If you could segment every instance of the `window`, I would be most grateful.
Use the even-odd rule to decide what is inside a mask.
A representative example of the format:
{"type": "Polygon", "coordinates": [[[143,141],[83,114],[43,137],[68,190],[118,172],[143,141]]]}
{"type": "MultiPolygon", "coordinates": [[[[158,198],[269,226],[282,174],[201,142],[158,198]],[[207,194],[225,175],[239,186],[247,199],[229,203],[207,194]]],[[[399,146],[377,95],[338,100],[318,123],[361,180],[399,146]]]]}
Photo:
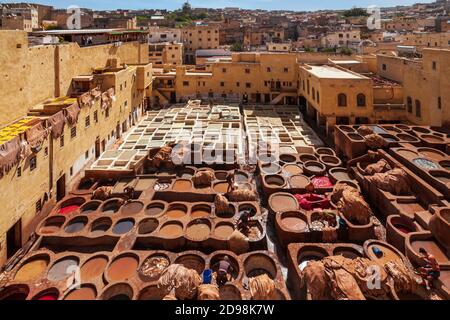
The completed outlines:
{"type": "Polygon", "coordinates": [[[183,86],[189,86],[189,81],[183,81],[183,86]]]}
{"type": "Polygon", "coordinates": [[[40,212],[42,209],[42,203],[40,198],[35,204],[35,210],[36,214],[40,213],[40,212]]]}
{"type": "Polygon", "coordinates": [[[412,98],[408,96],[407,99],[407,109],[409,113],[412,113],[412,98]]]}
{"type": "Polygon", "coordinates": [[[34,156],[30,159],[30,171],[34,171],[32,170],[36,169],[37,165],[37,158],[38,157],[34,156]]]}
{"type": "Polygon", "coordinates": [[[382,70],[387,70],[387,68],[386,64],[382,64],[382,70]]]}
{"type": "Polygon", "coordinates": [[[289,69],[286,67],[284,67],[283,71],[284,73],[288,73],[289,69]]]}
{"type": "Polygon", "coordinates": [[[441,97],[438,97],[438,109],[441,109],[442,105],[441,104],[441,97]]]}
{"type": "Polygon", "coordinates": [[[421,102],[419,100],[415,100],[416,112],[416,117],[419,117],[420,119],[421,115],[421,102]]]}
{"type": "Polygon", "coordinates": [[[74,175],[73,174],[73,167],[70,167],[70,176],[74,175]]]}
{"type": "Polygon", "coordinates": [[[225,83],[224,82],[220,82],[220,86],[223,87],[225,86],[225,83]]]}
{"type": "Polygon", "coordinates": [[[338,105],[339,107],[343,107],[347,106],[347,98],[345,94],[341,93],[339,94],[338,95],[338,105]]]}
{"type": "Polygon", "coordinates": [[[246,84],[246,88],[251,88],[251,83],[247,82],[246,84]]]}
{"type": "Polygon", "coordinates": [[[357,106],[360,107],[365,107],[366,105],[366,98],[364,94],[361,93],[357,95],[357,106]]]}
{"type": "Polygon", "coordinates": [[[240,87],[240,82],[236,82],[236,86],[239,87],[240,87]]]}
{"type": "Polygon", "coordinates": [[[225,73],[226,73],[227,69],[226,68],[222,68],[222,72],[225,73]]]}
{"type": "Polygon", "coordinates": [[[77,134],[76,126],[73,126],[71,129],[71,138],[75,138],[77,134]]]}
{"type": "Polygon", "coordinates": [[[437,65],[436,61],[432,61],[432,69],[435,70],[436,70],[437,66],[437,65]]]}
{"type": "Polygon", "coordinates": [[[64,147],[64,135],[61,135],[60,138],[60,146],[61,148],[64,147]]]}
{"type": "Polygon", "coordinates": [[[86,116],[85,121],[85,126],[87,129],[90,125],[90,116],[86,116]]]}
{"type": "Polygon", "coordinates": [[[108,118],[109,116],[109,108],[105,109],[105,118],[108,118]]]}
{"type": "Polygon", "coordinates": [[[267,67],[267,72],[271,72],[271,68],[269,67],[267,67]]]}
{"type": "Polygon", "coordinates": [[[17,169],[17,177],[21,177],[22,173],[22,169],[23,168],[19,167],[17,169]]]}
{"type": "Polygon", "coordinates": [[[249,74],[250,73],[250,69],[245,69],[245,73],[249,74]]]}
{"type": "Polygon", "coordinates": [[[98,111],[94,111],[93,118],[94,118],[94,122],[97,123],[98,123],[98,111]]]}
{"type": "Polygon", "coordinates": [[[88,149],[85,153],[85,159],[88,159],[89,157],[89,151],[88,149]]]}
{"type": "Polygon", "coordinates": [[[44,150],[44,156],[48,156],[48,147],[45,147],[44,150]]]}

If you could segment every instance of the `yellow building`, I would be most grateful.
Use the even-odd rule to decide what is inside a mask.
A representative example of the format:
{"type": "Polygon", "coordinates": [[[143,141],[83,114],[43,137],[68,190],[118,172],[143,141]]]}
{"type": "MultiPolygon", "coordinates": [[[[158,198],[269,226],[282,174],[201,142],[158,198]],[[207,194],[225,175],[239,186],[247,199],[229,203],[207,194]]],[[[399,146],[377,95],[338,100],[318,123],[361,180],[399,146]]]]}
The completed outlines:
{"type": "Polygon", "coordinates": [[[152,65],[148,63],[148,46],[134,42],[126,43],[119,46],[111,44],[81,48],[75,43],[52,46],[28,47],[26,33],[17,31],[3,32],[0,36],[0,61],[5,76],[0,79],[0,87],[10,89],[3,91],[0,97],[0,124],[2,135],[0,161],[1,166],[0,185],[2,189],[0,200],[4,205],[5,212],[0,220],[0,265],[4,264],[28,239],[37,222],[48,213],[45,209],[65,196],[85,165],[91,162],[135,123],[147,105],[152,91],[152,65]],[[20,157],[14,153],[19,139],[21,143],[20,157]],[[54,134],[55,128],[60,128],[65,118],[71,120],[54,134]],[[25,147],[35,145],[30,153],[25,147]],[[33,126],[26,127],[30,120],[33,126]],[[27,114],[32,118],[24,118],[27,114]]]}
{"type": "Polygon", "coordinates": [[[157,68],[161,67],[166,64],[174,66],[180,65],[182,64],[183,50],[183,44],[175,42],[166,42],[164,43],[155,43],[149,44],[149,62],[152,63],[153,67],[157,68]]]}
{"type": "Polygon", "coordinates": [[[217,49],[219,46],[219,27],[214,25],[198,25],[194,26],[190,26],[183,29],[181,36],[184,47],[185,53],[185,58],[188,63],[193,63],[195,58],[195,51],[199,49],[217,49]]]}

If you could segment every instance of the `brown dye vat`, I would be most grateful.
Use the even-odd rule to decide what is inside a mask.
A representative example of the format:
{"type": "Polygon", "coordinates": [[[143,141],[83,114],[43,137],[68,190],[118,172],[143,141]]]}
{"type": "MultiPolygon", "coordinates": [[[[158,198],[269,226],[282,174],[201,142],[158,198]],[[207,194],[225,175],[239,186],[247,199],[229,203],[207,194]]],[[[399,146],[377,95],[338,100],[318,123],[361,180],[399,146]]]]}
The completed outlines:
{"type": "Polygon", "coordinates": [[[235,215],[236,211],[236,209],[233,204],[230,203],[228,208],[229,208],[227,212],[225,213],[221,212],[223,213],[218,214],[216,210],[216,215],[221,218],[231,218],[235,215]]]}
{"type": "Polygon", "coordinates": [[[132,288],[129,284],[125,283],[119,283],[113,285],[106,289],[104,291],[101,295],[101,299],[104,300],[131,300],[133,297],[133,290],[132,288]]]}
{"type": "Polygon", "coordinates": [[[430,159],[438,162],[444,160],[445,160],[446,156],[445,154],[437,150],[430,148],[418,148],[417,151],[424,156],[430,158],[430,159]]]}
{"type": "Polygon", "coordinates": [[[26,300],[27,297],[30,291],[27,285],[12,285],[2,289],[0,292],[0,300],[13,300],[11,301],[18,300],[26,300]]]}
{"type": "Polygon", "coordinates": [[[249,277],[255,277],[259,275],[266,274],[272,279],[275,279],[277,275],[277,269],[275,264],[273,260],[269,257],[263,254],[259,253],[254,254],[250,255],[246,258],[244,262],[244,266],[245,274],[249,277]]]}
{"type": "Polygon", "coordinates": [[[307,222],[296,212],[287,212],[282,215],[281,219],[281,223],[285,229],[296,232],[301,231],[307,229],[307,222]]]}
{"type": "Polygon", "coordinates": [[[280,172],[281,168],[280,166],[274,163],[266,163],[261,165],[261,171],[265,174],[275,174],[279,172],[280,172]]]}
{"type": "Polygon", "coordinates": [[[91,201],[86,203],[80,208],[80,212],[83,214],[89,214],[96,211],[101,204],[103,202],[99,201],[91,201]]]}
{"type": "Polygon", "coordinates": [[[333,251],[333,254],[336,255],[341,255],[349,259],[355,259],[359,257],[362,257],[362,254],[357,250],[353,248],[340,247],[336,247],[333,251]]]}
{"type": "Polygon", "coordinates": [[[439,161],[439,165],[443,168],[447,170],[450,170],[450,161],[441,161],[440,163],[439,161]]]}
{"type": "Polygon", "coordinates": [[[280,160],[286,163],[291,163],[296,162],[296,157],[294,155],[286,154],[281,154],[280,156],[280,160]]]}
{"type": "Polygon", "coordinates": [[[98,278],[102,275],[105,269],[108,262],[108,259],[104,256],[98,256],[90,259],[85,263],[83,265],[80,270],[80,273],[82,282],[85,282],[91,280],[91,279],[95,281],[98,278]]]}
{"type": "Polygon", "coordinates": [[[170,264],[169,258],[165,255],[161,254],[153,254],[145,259],[141,266],[139,270],[139,274],[141,278],[145,281],[152,281],[158,279],[162,273],[170,264]]]}
{"type": "Polygon", "coordinates": [[[220,301],[221,300],[242,300],[242,296],[239,290],[235,285],[228,283],[219,288],[220,301]]]}
{"type": "Polygon", "coordinates": [[[81,288],[72,290],[70,293],[65,296],[64,300],[95,300],[97,294],[95,288],[90,286],[82,286],[81,288]]]}
{"type": "Polygon", "coordinates": [[[420,138],[425,141],[431,143],[441,143],[445,140],[443,138],[432,135],[422,135],[420,138]]]}
{"type": "Polygon", "coordinates": [[[118,201],[119,200],[113,200],[104,204],[102,210],[103,214],[112,214],[116,213],[119,209],[120,205],[118,201]]]}
{"type": "Polygon", "coordinates": [[[185,205],[179,204],[174,204],[170,205],[165,215],[168,218],[172,219],[176,219],[181,218],[185,216],[187,212],[187,208],[185,205]]]}
{"type": "Polygon", "coordinates": [[[292,188],[297,188],[302,189],[306,187],[306,186],[310,184],[310,179],[307,177],[303,175],[295,175],[289,178],[289,180],[290,184],[292,188]]]}
{"type": "Polygon", "coordinates": [[[227,172],[225,171],[215,171],[215,176],[217,180],[226,180],[227,172]]]}
{"type": "Polygon", "coordinates": [[[78,217],[73,219],[65,226],[64,231],[67,233],[74,233],[79,232],[84,229],[88,221],[88,219],[84,217],[78,217]]]}
{"type": "Polygon", "coordinates": [[[211,207],[206,205],[197,205],[191,208],[191,218],[193,219],[202,218],[206,218],[210,216],[211,212],[211,207]]]}
{"type": "Polygon", "coordinates": [[[92,223],[91,232],[91,236],[99,236],[103,235],[106,231],[108,231],[112,224],[112,220],[108,218],[99,218],[92,223]]]}
{"type": "Polygon", "coordinates": [[[264,177],[265,182],[270,186],[275,187],[280,187],[284,185],[285,183],[285,181],[283,177],[278,175],[270,175],[264,177]]]}
{"type": "Polygon", "coordinates": [[[122,206],[121,210],[123,214],[130,215],[136,214],[140,212],[143,209],[144,205],[142,202],[136,201],[132,201],[122,206]]]}
{"type": "Polygon", "coordinates": [[[164,211],[165,207],[164,203],[160,202],[152,202],[147,206],[145,210],[145,214],[151,216],[156,216],[160,214],[164,211]]]}
{"type": "Polygon", "coordinates": [[[347,171],[347,169],[339,167],[335,167],[337,168],[331,168],[329,172],[331,177],[335,180],[337,181],[348,180],[352,180],[347,171]]]}
{"type": "Polygon", "coordinates": [[[209,220],[205,219],[196,219],[188,223],[188,225],[186,231],[186,236],[191,239],[195,241],[200,241],[208,239],[211,232],[211,224],[209,220]]]}
{"type": "Polygon", "coordinates": [[[299,165],[293,164],[288,164],[283,167],[283,171],[289,175],[294,175],[301,174],[303,173],[303,169],[299,165]]]}
{"type": "Polygon", "coordinates": [[[187,254],[180,256],[176,259],[174,263],[183,265],[187,268],[195,270],[200,274],[202,273],[205,268],[205,263],[204,259],[199,256],[192,254],[187,254]]]}
{"type": "Polygon", "coordinates": [[[332,149],[324,147],[320,147],[322,148],[317,148],[315,152],[317,153],[315,154],[322,155],[328,155],[335,156],[335,152],[332,149]]]}
{"type": "Polygon", "coordinates": [[[380,261],[383,265],[388,262],[390,261],[397,260],[402,260],[403,258],[399,252],[392,246],[386,243],[379,242],[375,242],[368,245],[366,254],[367,254],[369,258],[375,261],[380,261]],[[381,257],[376,256],[373,252],[372,250],[375,246],[376,247],[380,249],[383,254],[381,257]]]}
{"type": "Polygon", "coordinates": [[[172,190],[176,191],[183,192],[191,191],[192,187],[192,182],[189,180],[187,180],[179,179],[175,181],[173,185],[172,190]]]}
{"type": "Polygon", "coordinates": [[[151,285],[147,287],[143,289],[142,289],[138,296],[138,300],[161,300],[165,297],[166,293],[156,285],[151,285]]]}
{"type": "Polygon", "coordinates": [[[411,243],[412,249],[417,253],[418,253],[420,248],[424,248],[426,251],[434,256],[439,264],[446,263],[448,263],[449,259],[446,255],[444,250],[443,249],[439,244],[434,241],[430,240],[416,240],[411,243]]]}
{"type": "Polygon", "coordinates": [[[24,282],[31,281],[38,278],[43,274],[47,267],[49,262],[49,256],[41,256],[39,257],[31,258],[20,267],[14,278],[15,281],[24,282]]]}
{"type": "Polygon", "coordinates": [[[348,137],[353,140],[359,141],[363,141],[365,139],[360,135],[355,133],[351,133],[347,135],[349,136],[348,137]]]}
{"type": "Polygon", "coordinates": [[[228,186],[229,186],[227,182],[217,182],[219,183],[215,183],[213,188],[215,192],[220,193],[226,193],[228,190],[228,186]]]}
{"type": "Polygon", "coordinates": [[[318,159],[315,155],[311,154],[300,154],[299,157],[300,161],[304,163],[304,162],[313,161],[317,161],[318,159]]]}
{"type": "Polygon", "coordinates": [[[323,162],[330,165],[336,165],[341,164],[341,163],[340,159],[334,156],[330,155],[322,155],[320,158],[322,162],[323,162]]]}
{"type": "Polygon", "coordinates": [[[304,164],[304,171],[306,174],[313,175],[322,175],[325,171],[326,170],[325,166],[321,163],[317,161],[309,161],[304,164]]]}
{"type": "Polygon", "coordinates": [[[413,126],[415,127],[411,127],[412,130],[420,133],[430,133],[431,131],[429,129],[421,127],[413,126]]]}
{"type": "Polygon", "coordinates": [[[397,153],[404,157],[408,159],[413,158],[418,156],[418,153],[414,151],[406,149],[399,149],[398,148],[397,153]]]}
{"type": "Polygon", "coordinates": [[[220,222],[218,223],[217,223],[214,230],[214,234],[217,238],[226,240],[230,237],[234,230],[234,225],[233,223],[225,222],[220,222]]]}
{"type": "Polygon", "coordinates": [[[411,135],[403,133],[399,133],[401,134],[397,134],[397,138],[399,138],[401,140],[409,142],[416,142],[418,139],[415,137],[411,135]]]}
{"type": "Polygon", "coordinates": [[[139,224],[138,233],[141,234],[149,234],[155,231],[157,228],[159,224],[158,220],[153,218],[149,218],[142,220],[139,224]]]}
{"type": "Polygon", "coordinates": [[[54,216],[56,217],[51,217],[47,219],[46,218],[44,225],[38,230],[42,234],[49,234],[53,233],[58,232],[66,220],[65,217],[61,216],[54,216]]]}
{"type": "Polygon", "coordinates": [[[434,170],[429,172],[434,178],[445,184],[449,185],[450,181],[450,173],[445,171],[434,170]]]}
{"type": "Polygon", "coordinates": [[[300,270],[301,271],[303,271],[310,261],[318,261],[322,259],[327,256],[328,256],[328,254],[326,250],[320,247],[314,246],[305,246],[298,252],[297,257],[297,263],[300,270]]]}
{"type": "Polygon", "coordinates": [[[135,274],[137,270],[138,266],[138,260],[135,256],[125,255],[113,261],[110,265],[107,271],[107,275],[110,280],[114,282],[125,280],[132,278],[135,274]]]}
{"type": "Polygon", "coordinates": [[[399,208],[400,212],[401,213],[407,216],[414,216],[415,211],[416,212],[425,211],[425,209],[421,204],[416,202],[410,203],[403,202],[397,201],[397,202],[396,206],[399,208]]]}
{"type": "Polygon", "coordinates": [[[177,238],[183,235],[183,226],[181,222],[177,221],[170,221],[168,222],[167,222],[160,228],[159,233],[161,237],[170,238],[177,238]]]}
{"type": "Polygon", "coordinates": [[[270,197],[269,202],[270,206],[274,212],[294,211],[298,209],[298,203],[294,196],[293,196],[289,194],[281,193],[276,193],[278,194],[274,194],[270,197]]]}
{"type": "Polygon", "coordinates": [[[47,277],[50,281],[59,281],[64,279],[68,277],[74,270],[75,272],[75,267],[78,266],[79,260],[75,257],[66,257],[64,258],[59,260],[49,269],[47,277]]]}
{"type": "Polygon", "coordinates": [[[355,131],[352,127],[343,125],[342,125],[338,127],[340,128],[338,129],[340,129],[345,132],[355,132],[355,131]]]}

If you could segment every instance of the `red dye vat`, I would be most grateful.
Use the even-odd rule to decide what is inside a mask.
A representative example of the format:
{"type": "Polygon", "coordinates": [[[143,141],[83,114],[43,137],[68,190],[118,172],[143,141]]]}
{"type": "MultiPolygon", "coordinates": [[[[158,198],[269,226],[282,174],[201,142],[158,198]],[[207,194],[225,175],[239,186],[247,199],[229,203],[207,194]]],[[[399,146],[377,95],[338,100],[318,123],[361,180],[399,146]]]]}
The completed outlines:
{"type": "Polygon", "coordinates": [[[46,294],[41,296],[36,300],[55,300],[58,298],[55,295],[51,294],[46,294]]]}
{"type": "Polygon", "coordinates": [[[321,209],[328,209],[330,206],[330,202],[328,198],[326,196],[317,194],[295,194],[294,196],[297,200],[301,208],[305,210],[310,210],[318,208],[321,209]]]}
{"type": "Polygon", "coordinates": [[[322,177],[313,177],[311,181],[315,188],[329,188],[334,186],[333,184],[329,178],[325,176],[320,176],[322,177]]]}
{"type": "Polygon", "coordinates": [[[403,233],[407,234],[411,232],[411,230],[405,226],[403,225],[398,224],[394,226],[397,228],[395,229],[397,229],[403,233]]]}
{"type": "Polygon", "coordinates": [[[67,206],[60,208],[59,213],[65,215],[70,213],[78,209],[81,206],[75,205],[70,205],[68,206],[67,206]]]}

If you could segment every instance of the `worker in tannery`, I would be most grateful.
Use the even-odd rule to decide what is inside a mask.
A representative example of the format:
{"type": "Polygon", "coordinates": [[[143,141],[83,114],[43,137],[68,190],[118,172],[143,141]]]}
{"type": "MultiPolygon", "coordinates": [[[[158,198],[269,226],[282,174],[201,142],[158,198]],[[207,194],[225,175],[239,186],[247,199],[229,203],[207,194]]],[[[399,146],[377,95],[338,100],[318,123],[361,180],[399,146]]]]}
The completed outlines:
{"type": "Polygon", "coordinates": [[[232,172],[227,173],[226,180],[228,184],[228,187],[227,192],[230,192],[236,190],[238,187],[238,185],[235,179],[236,174],[236,170],[230,171],[232,172]]]}
{"type": "Polygon", "coordinates": [[[250,228],[249,222],[251,221],[251,217],[256,213],[251,209],[249,209],[241,212],[236,225],[238,230],[244,234],[248,234],[247,233],[250,228]]]}
{"type": "Polygon", "coordinates": [[[419,250],[422,259],[425,263],[425,266],[418,268],[419,275],[423,278],[423,284],[429,289],[433,287],[433,281],[438,279],[440,276],[440,268],[438,263],[436,259],[432,254],[427,252],[425,248],[421,247],[419,250]]]}
{"type": "Polygon", "coordinates": [[[233,268],[231,265],[229,257],[226,255],[215,265],[216,269],[218,267],[217,275],[217,279],[216,280],[217,284],[221,286],[222,285],[229,281],[229,276],[230,278],[232,271],[233,273],[233,268]]]}

